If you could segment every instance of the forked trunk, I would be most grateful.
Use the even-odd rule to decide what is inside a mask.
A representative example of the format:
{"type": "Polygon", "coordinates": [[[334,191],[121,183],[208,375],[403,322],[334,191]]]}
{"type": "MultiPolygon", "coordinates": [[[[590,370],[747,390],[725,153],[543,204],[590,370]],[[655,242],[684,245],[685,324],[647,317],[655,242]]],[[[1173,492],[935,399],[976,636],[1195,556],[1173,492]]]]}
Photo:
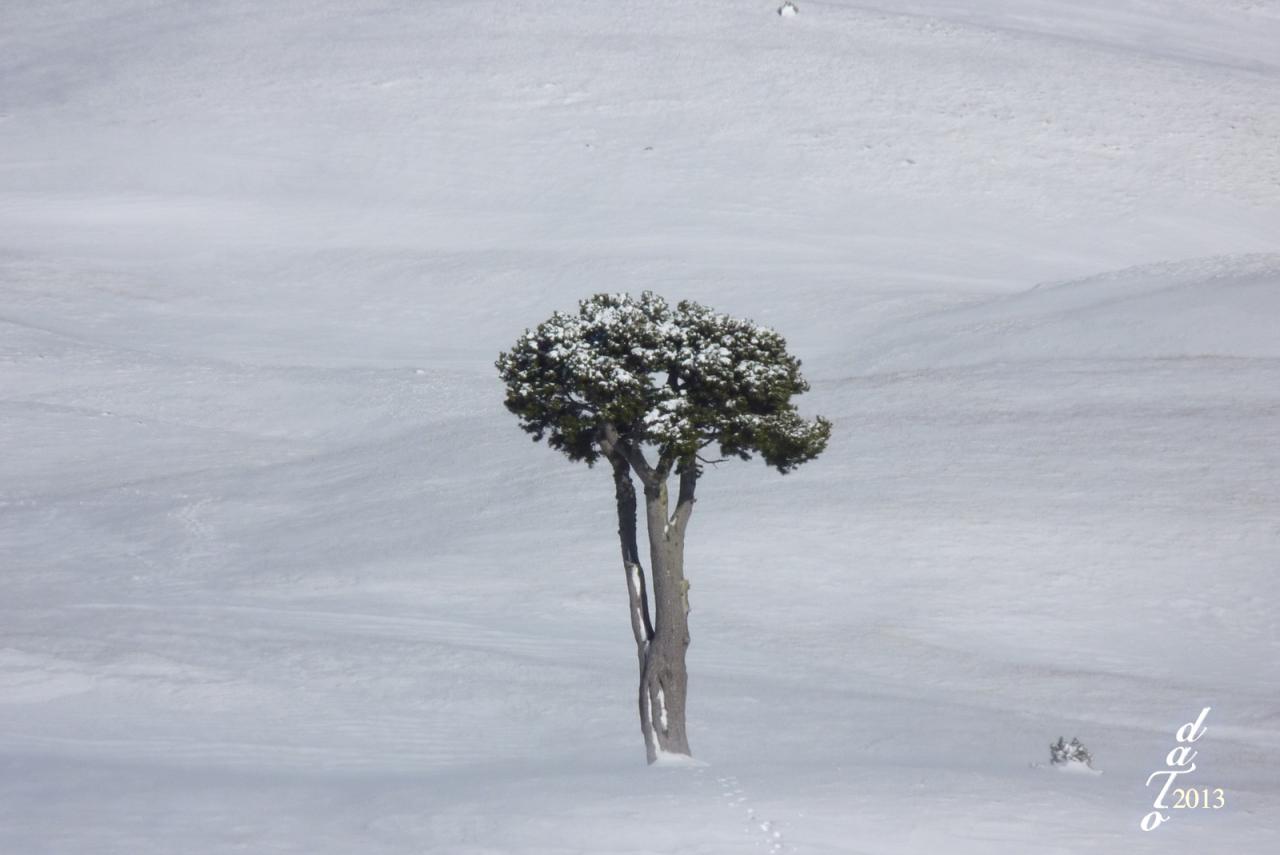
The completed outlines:
{"type": "Polygon", "coordinates": [[[642,717],[642,727],[647,726],[646,746],[651,764],[661,754],[690,755],[685,716],[687,689],[686,652],[690,642],[688,627],[688,585],[683,575],[683,535],[666,522],[665,500],[657,501],[646,495],[656,613],[654,632],[641,673],[641,696],[647,703],[647,722],[642,717]]]}
{"type": "Polygon", "coordinates": [[[689,643],[688,620],[688,584],[683,575],[684,534],[692,508],[696,469],[680,474],[680,495],[675,513],[668,518],[668,494],[665,479],[644,478],[646,515],[653,577],[654,615],[651,621],[644,572],[639,559],[637,532],[637,496],[630,476],[631,466],[622,454],[608,455],[614,471],[621,548],[628,589],[631,618],[640,671],[638,704],[648,763],[653,763],[662,755],[690,755],[685,718],[687,685],[686,652],[689,643]]]}

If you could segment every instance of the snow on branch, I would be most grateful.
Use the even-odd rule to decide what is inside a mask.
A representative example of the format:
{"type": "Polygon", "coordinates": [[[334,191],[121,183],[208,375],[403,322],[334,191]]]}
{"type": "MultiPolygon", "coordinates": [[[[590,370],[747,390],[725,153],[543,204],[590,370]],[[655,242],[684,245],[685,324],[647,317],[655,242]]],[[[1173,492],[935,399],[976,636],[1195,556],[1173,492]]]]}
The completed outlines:
{"type": "Polygon", "coordinates": [[[662,459],[695,465],[698,451],[709,444],[718,444],[722,456],[748,458],[756,453],[783,472],[821,453],[829,436],[830,423],[820,418],[810,423],[799,416],[791,399],[809,388],[799,372],[800,362],[787,352],[785,340],[773,330],[685,300],[674,306],[650,291],[636,297],[626,294],[599,294],[582,301],[576,314],[557,313],[519,338],[511,350],[500,355],[496,365],[507,387],[506,407],[519,418],[524,429],[574,459],[595,462],[604,430],[611,430],[618,441],[634,449],[646,444],[658,448],[662,459]]]}

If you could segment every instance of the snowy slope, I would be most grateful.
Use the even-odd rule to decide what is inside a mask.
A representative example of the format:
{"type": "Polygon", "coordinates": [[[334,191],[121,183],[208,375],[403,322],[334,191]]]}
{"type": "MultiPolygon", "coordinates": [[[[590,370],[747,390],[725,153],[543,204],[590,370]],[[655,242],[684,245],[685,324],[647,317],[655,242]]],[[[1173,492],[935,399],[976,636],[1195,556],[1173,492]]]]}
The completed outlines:
{"type": "Polygon", "coordinates": [[[1274,620],[1280,544],[1280,6],[1273,0],[804,2],[794,18],[760,2],[165,2],[9,2],[0,7],[0,438],[0,853],[879,853],[1274,852],[1280,844],[1280,638],[1274,620]],[[691,533],[691,744],[705,767],[646,769],[632,702],[634,665],[607,478],[531,445],[504,410],[491,361],[527,326],[595,291],[650,289],[757,319],[784,332],[815,382],[805,410],[834,418],[837,432],[824,458],[785,478],[745,463],[709,471],[691,533]],[[1137,830],[1176,727],[1212,705],[1193,785],[1226,789],[1223,811],[1182,811],[1150,835],[1137,830]],[[1036,767],[1058,735],[1081,737],[1104,774],[1078,777],[1036,767]]]}
{"type": "Polygon", "coordinates": [[[862,358],[877,369],[948,366],[992,362],[1004,363],[1073,360],[1107,364],[1123,360],[1184,359],[1229,359],[1266,361],[1280,358],[1280,341],[1276,323],[1280,305],[1280,254],[1206,258],[1125,269],[1079,281],[1041,285],[1020,294],[999,297],[955,309],[932,313],[893,326],[862,346],[862,358]]]}

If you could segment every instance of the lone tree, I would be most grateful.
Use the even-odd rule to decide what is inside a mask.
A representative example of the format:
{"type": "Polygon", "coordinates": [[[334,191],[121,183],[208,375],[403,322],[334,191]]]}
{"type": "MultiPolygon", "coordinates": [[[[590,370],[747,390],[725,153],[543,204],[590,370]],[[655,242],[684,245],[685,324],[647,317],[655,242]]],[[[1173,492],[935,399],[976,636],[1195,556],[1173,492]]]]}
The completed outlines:
{"type": "Polygon", "coordinates": [[[558,313],[524,335],[495,363],[506,386],[505,406],[519,418],[522,428],[571,459],[593,464],[603,457],[611,467],[615,487],[620,542],[640,671],[639,714],[649,763],[664,754],[689,755],[685,721],[689,600],[683,565],[685,536],[707,447],[715,447],[723,458],[760,456],[783,474],[818,455],[826,447],[832,424],[820,417],[810,424],[800,416],[790,398],[809,389],[780,334],[746,320],[735,319],[686,300],[673,307],[654,293],[644,292],[638,299],[626,294],[598,294],[580,303],[577,315],[558,313]],[[633,475],[643,486],[654,603],[651,617],[637,537],[637,501],[633,475]],[[679,478],[675,508],[670,507],[668,480],[679,478]]]}

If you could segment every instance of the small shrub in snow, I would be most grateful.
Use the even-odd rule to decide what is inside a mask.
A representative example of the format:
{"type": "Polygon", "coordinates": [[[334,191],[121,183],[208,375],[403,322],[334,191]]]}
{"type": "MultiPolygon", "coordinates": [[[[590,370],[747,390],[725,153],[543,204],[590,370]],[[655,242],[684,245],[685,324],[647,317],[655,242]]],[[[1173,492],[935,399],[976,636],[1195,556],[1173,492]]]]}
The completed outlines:
{"type": "Polygon", "coordinates": [[[1092,769],[1092,758],[1090,753],[1077,738],[1073,738],[1068,744],[1062,736],[1058,741],[1050,744],[1051,764],[1057,766],[1067,766],[1071,764],[1081,764],[1092,769]]]}
{"type": "Polygon", "coordinates": [[[789,0],[777,9],[779,15],[784,17],[798,15],[798,8],[795,3],[791,2],[789,0]]]}

